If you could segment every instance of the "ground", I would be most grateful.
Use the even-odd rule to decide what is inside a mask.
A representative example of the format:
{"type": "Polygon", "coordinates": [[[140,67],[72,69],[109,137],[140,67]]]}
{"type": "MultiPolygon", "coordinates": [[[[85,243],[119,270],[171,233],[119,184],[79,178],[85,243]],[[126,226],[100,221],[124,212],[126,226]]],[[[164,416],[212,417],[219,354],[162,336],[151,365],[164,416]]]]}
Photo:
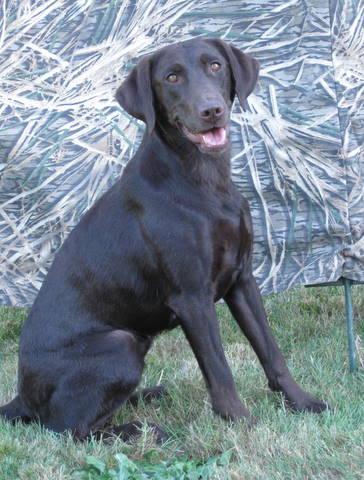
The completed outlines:
{"type": "MultiPolygon", "coordinates": [[[[57,435],[44,430],[37,425],[10,425],[0,420],[0,478],[8,480],[63,480],[73,478],[74,472],[85,467],[87,454],[95,457],[109,468],[116,466],[115,454],[124,453],[133,461],[141,460],[147,453],[148,461],[157,464],[168,459],[200,459],[206,461],[213,456],[231,452],[227,467],[209,471],[209,479],[266,480],[285,479],[289,480],[364,479],[364,291],[364,287],[353,287],[355,317],[357,321],[356,340],[359,357],[359,371],[355,374],[348,373],[348,365],[343,288],[295,289],[281,294],[268,296],[264,300],[274,333],[294,376],[306,390],[330,404],[330,410],[320,415],[291,413],[285,406],[280,395],[271,392],[255,355],[224,305],[218,305],[224,347],[241,397],[258,421],[257,425],[250,429],[242,422],[235,424],[226,423],[212,413],[200,371],[181,330],[177,329],[160,337],[155,343],[147,357],[147,365],[143,378],[143,385],[163,384],[169,391],[171,398],[134,408],[125,408],[118,413],[114,423],[124,423],[135,419],[157,423],[169,433],[171,440],[161,447],[154,444],[146,427],[139,438],[133,445],[126,445],[119,441],[107,446],[96,440],[76,445],[68,435],[57,435]]],[[[24,309],[1,307],[0,312],[0,403],[6,403],[16,390],[17,346],[21,325],[27,315],[24,309]]],[[[94,474],[93,478],[107,478],[94,474]]],[[[126,478],[152,478],[135,476],[126,478]]]]}

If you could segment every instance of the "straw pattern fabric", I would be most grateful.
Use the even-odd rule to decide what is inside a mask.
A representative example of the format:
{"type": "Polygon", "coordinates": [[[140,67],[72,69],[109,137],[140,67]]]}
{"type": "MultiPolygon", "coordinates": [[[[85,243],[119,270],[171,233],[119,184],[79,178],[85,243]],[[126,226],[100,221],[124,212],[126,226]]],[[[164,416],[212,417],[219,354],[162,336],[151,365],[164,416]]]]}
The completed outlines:
{"type": "Polygon", "coordinates": [[[116,88],[141,57],[165,45],[201,35],[220,37],[256,57],[262,65],[258,87],[249,98],[249,110],[244,113],[236,100],[232,116],[232,179],[251,204],[255,233],[254,268],[263,294],[280,291],[297,285],[335,280],[341,276],[364,281],[364,0],[250,1],[172,0],[7,0],[0,4],[0,296],[2,304],[30,306],[58,248],[86,210],[113,184],[139,146],[144,127],[120,108],[114,98],[116,88]]]}

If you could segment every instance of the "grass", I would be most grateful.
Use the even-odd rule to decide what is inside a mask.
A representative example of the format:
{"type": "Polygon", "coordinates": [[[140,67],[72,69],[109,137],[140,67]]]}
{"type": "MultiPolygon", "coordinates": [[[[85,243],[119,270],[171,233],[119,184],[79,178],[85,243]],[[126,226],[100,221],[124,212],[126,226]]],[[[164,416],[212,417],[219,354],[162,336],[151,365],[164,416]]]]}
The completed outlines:
{"type": "MultiPolygon", "coordinates": [[[[178,478],[173,476],[139,476],[111,474],[124,454],[138,466],[145,458],[164,473],[168,462],[176,469],[184,461],[185,468],[200,465],[213,457],[220,458],[226,451],[224,468],[211,468],[208,475],[198,477],[188,473],[184,478],[288,480],[364,479],[364,377],[363,373],[364,349],[359,340],[364,334],[364,287],[354,287],[353,292],[356,317],[362,319],[357,324],[357,344],[360,364],[359,373],[348,374],[347,350],[343,298],[343,290],[339,288],[297,289],[265,298],[265,305],[275,334],[294,376],[305,389],[328,402],[332,409],[320,415],[292,413],[285,408],[280,395],[270,392],[258,361],[224,305],[218,307],[224,346],[241,398],[260,422],[250,430],[243,422],[228,424],[212,414],[199,368],[181,330],[177,329],[158,338],[148,356],[142,385],[162,384],[169,390],[170,398],[135,408],[124,408],[118,412],[116,422],[128,422],[136,419],[157,423],[169,433],[171,440],[162,446],[155,445],[146,427],[137,441],[130,446],[118,441],[109,447],[95,440],[76,445],[68,435],[57,435],[44,430],[38,425],[12,425],[0,420],[0,479],[60,480],[73,478],[76,471],[83,470],[83,478],[95,479],[108,478],[178,478]],[[86,466],[88,456],[95,457],[106,473],[102,473],[86,466]]],[[[0,404],[6,403],[14,394],[16,385],[17,340],[27,312],[22,309],[2,307],[0,311],[0,333],[1,371],[0,404]]]]}

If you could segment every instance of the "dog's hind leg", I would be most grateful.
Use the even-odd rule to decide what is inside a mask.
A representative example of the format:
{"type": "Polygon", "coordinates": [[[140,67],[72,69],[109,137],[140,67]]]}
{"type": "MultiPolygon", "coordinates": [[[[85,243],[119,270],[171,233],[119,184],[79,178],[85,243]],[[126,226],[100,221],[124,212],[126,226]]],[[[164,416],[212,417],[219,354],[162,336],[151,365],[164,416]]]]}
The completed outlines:
{"type": "Polygon", "coordinates": [[[162,386],[155,386],[153,387],[148,387],[141,390],[135,392],[128,398],[127,403],[133,406],[137,406],[141,399],[145,403],[149,403],[155,399],[159,399],[165,396],[169,396],[167,390],[162,386]]]}
{"type": "MultiPolygon", "coordinates": [[[[102,431],[96,432],[96,438],[102,438],[105,443],[110,443],[118,438],[125,442],[129,442],[139,435],[143,424],[139,421],[134,421],[127,424],[107,427],[102,431]]],[[[154,387],[148,387],[132,393],[128,399],[126,404],[129,404],[135,407],[141,400],[145,403],[150,403],[155,399],[159,399],[169,394],[163,386],[156,386],[154,387]]],[[[157,444],[163,444],[169,437],[157,424],[147,422],[147,424],[154,436],[157,444]]]]}
{"type": "MultiPolygon", "coordinates": [[[[58,357],[63,369],[56,373],[50,373],[47,382],[50,386],[53,381],[53,389],[48,399],[39,406],[38,410],[41,423],[47,428],[57,432],[71,431],[75,438],[82,440],[88,438],[89,434],[102,428],[115,411],[126,402],[139,383],[144,365],[144,356],[149,347],[151,340],[140,338],[129,331],[117,330],[94,333],[81,338],[69,349],[60,352],[58,357]]],[[[42,390],[47,386],[42,385],[42,390]]]]}
{"type": "MultiPolygon", "coordinates": [[[[124,404],[132,395],[140,380],[144,364],[144,357],[151,343],[150,339],[139,337],[130,332],[121,330],[115,330],[106,332],[96,333],[80,339],[64,357],[63,373],[57,379],[57,384],[50,397],[40,410],[40,421],[47,428],[59,433],[71,431],[76,440],[86,440],[94,433],[97,439],[102,435],[108,442],[112,439],[120,438],[127,441],[140,433],[141,422],[135,422],[119,426],[104,428],[116,410],[124,404]]],[[[133,398],[141,396],[148,400],[163,394],[162,386],[144,390],[133,398]]],[[[168,436],[154,424],[149,424],[160,444],[168,436]]]]}
{"type": "MultiPolygon", "coordinates": [[[[110,443],[115,440],[120,439],[125,442],[128,443],[136,437],[140,435],[143,424],[139,421],[135,421],[127,424],[116,426],[111,427],[106,429],[102,432],[97,432],[97,439],[101,436],[103,441],[106,443],[110,443]]],[[[156,444],[161,444],[168,440],[169,436],[157,425],[153,423],[147,423],[147,425],[152,432],[155,438],[156,444]]]]}
{"type": "Polygon", "coordinates": [[[19,396],[16,396],[14,399],[4,406],[0,407],[0,417],[2,417],[9,421],[14,422],[19,420],[25,423],[30,422],[34,417],[27,407],[24,405],[19,396]]]}

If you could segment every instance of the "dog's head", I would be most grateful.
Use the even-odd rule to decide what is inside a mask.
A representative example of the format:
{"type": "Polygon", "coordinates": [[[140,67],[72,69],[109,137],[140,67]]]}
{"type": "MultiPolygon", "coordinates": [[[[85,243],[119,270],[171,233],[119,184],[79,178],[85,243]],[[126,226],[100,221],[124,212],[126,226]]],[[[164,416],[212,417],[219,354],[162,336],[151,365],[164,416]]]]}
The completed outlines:
{"type": "Polygon", "coordinates": [[[259,65],[255,59],[219,39],[202,39],[198,38],[168,46],[141,60],[118,89],[116,95],[118,102],[129,114],[146,122],[149,134],[154,130],[156,122],[162,126],[167,122],[203,152],[220,152],[226,149],[228,142],[228,125],[232,103],[236,93],[243,108],[245,107],[246,99],[253,90],[257,81],[259,65]]]}

